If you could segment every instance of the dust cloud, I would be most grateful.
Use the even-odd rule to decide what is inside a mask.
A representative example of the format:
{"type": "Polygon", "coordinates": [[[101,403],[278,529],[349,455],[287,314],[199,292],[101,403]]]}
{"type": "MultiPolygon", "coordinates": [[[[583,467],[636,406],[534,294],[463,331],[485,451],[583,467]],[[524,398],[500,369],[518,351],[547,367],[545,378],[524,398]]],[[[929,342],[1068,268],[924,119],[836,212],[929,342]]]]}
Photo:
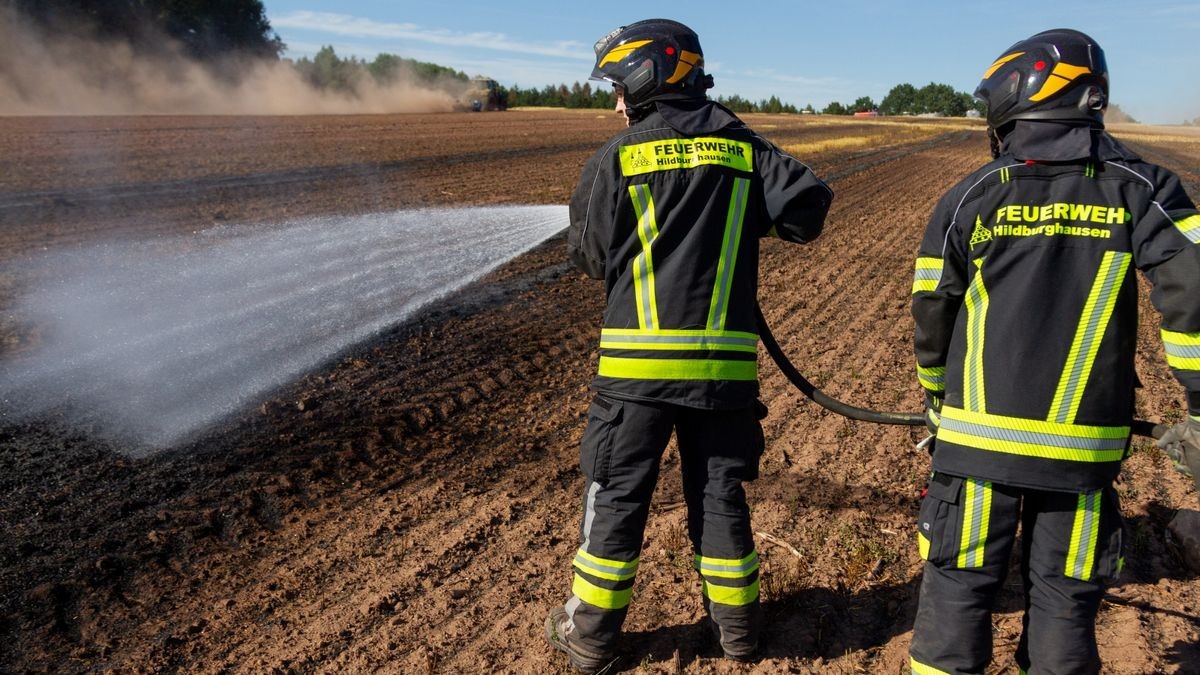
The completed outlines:
{"type": "Polygon", "coordinates": [[[133,454],[147,454],[180,442],[336,356],[339,352],[401,322],[421,308],[475,280],[566,227],[566,206],[512,206],[468,209],[427,209],[304,219],[268,226],[224,226],[187,237],[92,245],[43,255],[21,273],[31,280],[14,306],[14,320],[34,327],[39,338],[29,351],[0,362],[0,424],[48,415],[59,416],[69,425],[134,444],[133,454]]]}
{"type": "Polygon", "coordinates": [[[288,62],[251,59],[225,59],[220,65],[202,64],[188,57],[165,36],[156,57],[138,53],[127,43],[81,38],[87,32],[64,31],[52,39],[0,7],[0,115],[97,115],[176,114],[282,115],[303,114],[370,114],[453,111],[468,85],[448,79],[433,89],[401,78],[383,87],[368,76],[359,79],[350,93],[313,88],[288,62]]]}

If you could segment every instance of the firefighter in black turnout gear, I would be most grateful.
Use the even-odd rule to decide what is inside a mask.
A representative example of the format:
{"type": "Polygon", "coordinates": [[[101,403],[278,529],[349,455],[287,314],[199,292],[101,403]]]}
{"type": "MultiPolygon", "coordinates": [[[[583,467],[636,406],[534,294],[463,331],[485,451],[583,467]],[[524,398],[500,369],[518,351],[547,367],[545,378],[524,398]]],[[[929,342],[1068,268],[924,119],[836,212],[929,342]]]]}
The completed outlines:
{"type": "Polygon", "coordinates": [[[764,442],[760,422],[767,409],[758,401],[755,307],[760,236],[776,236],[794,242],[810,242],[820,233],[833,193],[805,166],[755,134],[730,111],[705,97],[713,81],[705,72],[698,35],[678,22],[654,19],[619,28],[597,42],[593,78],[611,82],[630,125],[588,160],[570,205],[569,256],[587,275],[605,281],[607,308],[600,336],[599,369],[581,450],[581,468],[586,478],[580,546],[574,560],[572,596],[546,619],[547,639],[580,669],[593,672],[611,661],[631,595],[660,458],[673,430],[678,440],[688,525],[705,608],[726,657],[751,659],[757,647],[760,631],[758,563],[742,482],[755,479],[764,442]]]}
{"type": "Polygon", "coordinates": [[[1150,279],[1169,365],[1187,390],[1191,418],[1170,431],[1165,443],[1194,460],[1200,415],[1200,216],[1174,173],[1141,160],[1103,131],[1109,79],[1103,52],[1090,37],[1073,30],[1051,30],[1012,45],[987,69],[975,95],[986,102],[995,159],[945,194],[934,211],[917,257],[912,299],[918,379],[926,391],[931,423],[937,426],[932,476],[918,518],[918,542],[925,565],[911,649],[913,673],[983,673],[991,657],[991,607],[1005,575],[1019,523],[1022,530],[1020,560],[1027,602],[1016,664],[1028,673],[1095,673],[1100,667],[1094,624],[1103,591],[1122,569],[1122,525],[1113,481],[1128,450],[1136,381],[1134,362],[1138,322],[1136,268],[1150,279]]]}

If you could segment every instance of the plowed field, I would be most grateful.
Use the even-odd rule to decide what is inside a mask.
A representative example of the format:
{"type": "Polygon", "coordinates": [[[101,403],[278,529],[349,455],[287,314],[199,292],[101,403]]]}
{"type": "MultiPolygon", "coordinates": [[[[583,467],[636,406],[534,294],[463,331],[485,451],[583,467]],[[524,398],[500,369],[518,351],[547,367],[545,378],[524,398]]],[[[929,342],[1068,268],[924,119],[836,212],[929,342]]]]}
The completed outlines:
{"type": "MultiPolygon", "coordinates": [[[[0,424],[0,672],[564,672],[566,662],[543,643],[541,621],[567,595],[581,509],[577,458],[594,366],[604,290],[565,263],[561,234],[388,332],[352,349],[183,446],[144,459],[57,416],[0,424]]],[[[292,216],[369,212],[413,206],[565,203],[586,157],[620,127],[612,114],[519,110],[502,114],[315,118],[49,118],[0,120],[0,358],[36,347],[38,331],[9,311],[22,283],[11,270],[37,252],[99,241],[198,232],[216,224],[276,221],[292,216]]],[[[920,573],[912,527],[929,463],[916,430],[851,422],[815,407],[792,388],[763,354],[766,449],[759,479],[748,486],[763,561],[763,595],[769,623],[763,661],[746,667],[717,658],[703,626],[698,582],[691,568],[676,449],[668,449],[648,531],[619,668],[638,672],[905,672],[920,573]]],[[[811,246],[764,245],[761,300],[771,327],[795,362],[824,390],[851,402],[885,409],[917,409],[921,401],[911,366],[910,267],[929,210],[946,189],[987,159],[981,126],[749,115],[749,124],[811,165],[838,193],[824,236],[811,246]]],[[[1200,671],[1200,586],[1171,548],[1165,525],[1178,508],[1197,509],[1197,496],[1157,450],[1138,440],[1119,484],[1129,528],[1127,570],[1102,607],[1098,631],[1107,670],[1116,674],[1200,671]]],[[[1165,366],[1155,312],[1144,302],[1138,409],[1144,419],[1178,419],[1184,396],[1165,366]]],[[[1200,148],[1192,140],[1138,131],[1130,144],[1181,173],[1192,195],[1200,194],[1200,148]]],[[[995,619],[996,672],[1010,669],[1024,598],[1013,574],[995,619]]]]}

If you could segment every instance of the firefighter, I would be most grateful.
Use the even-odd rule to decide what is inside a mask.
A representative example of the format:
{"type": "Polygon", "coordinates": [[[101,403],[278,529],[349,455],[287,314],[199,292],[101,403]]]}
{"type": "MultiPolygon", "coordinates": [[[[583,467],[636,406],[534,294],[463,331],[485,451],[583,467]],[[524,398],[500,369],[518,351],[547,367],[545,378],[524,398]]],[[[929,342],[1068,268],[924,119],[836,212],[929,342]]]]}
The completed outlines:
{"type": "Polygon", "coordinates": [[[1162,315],[1161,333],[1169,365],[1187,390],[1190,417],[1170,431],[1164,442],[1194,462],[1200,414],[1200,216],[1174,173],[1140,159],[1103,131],[1109,88],[1104,53],[1094,40],[1075,30],[1043,31],[1010,47],[987,69],[975,95],[985,103],[994,159],[947,193],[935,208],[920,248],[912,294],[917,368],[936,433],[933,471],[918,517],[918,544],[925,564],[910,654],[913,673],[983,673],[991,658],[991,606],[1003,582],[1019,522],[1021,530],[1020,566],[1025,590],[1025,613],[1015,661],[1023,673],[1095,673],[1100,667],[1094,626],[1101,596],[1122,568],[1122,524],[1113,482],[1128,451],[1136,381],[1134,361],[1138,324],[1136,267],[1153,283],[1151,299],[1162,315]]]}
{"type": "Polygon", "coordinates": [[[760,236],[776,236],[792,242],[809,242],[820,234],[833,194],[806,166],[755,134],[730,111],[705,97],[711,85],[697,34],[678,22],[653,18],[621,27],[596,42],[593,78],[611,83],[628,126],[588,160],[570,204],[569,257],[585,274],[605,282],[607,306],[600,335],[600,359],[579,460],[585,479],[580,547],[574,558],[572,596],[546,618],[546,638],[581,670],[592,672],[610,663],[631,596],[660,457],[674,430],[679,448],[688,526],[707,616],[727,658],[752,659],[760,638],[759,566],[742,482],[755,479],[764,443],[760,421],[767,411],[758,400],[755,303],[760,236]]]}

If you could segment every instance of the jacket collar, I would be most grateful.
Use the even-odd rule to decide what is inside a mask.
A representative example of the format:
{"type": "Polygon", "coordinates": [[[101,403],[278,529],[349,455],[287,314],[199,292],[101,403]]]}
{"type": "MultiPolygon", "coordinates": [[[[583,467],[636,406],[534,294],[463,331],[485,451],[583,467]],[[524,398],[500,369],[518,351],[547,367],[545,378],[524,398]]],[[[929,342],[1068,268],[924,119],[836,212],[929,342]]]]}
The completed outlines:
{"type": "Polygon", "coordinates": [[[691,136],[711,133],[734,126],[741,126],[742,122],[736,115],[723,106],[713,101],[701,99],[659,101],[655,103],[658,112],[669,126],[680,133],[691,136]]]}
{"type": "Polygon", "coordinates": [[[1084,123],[1053,121],[1017,120],[1013,129],[1005,136],[1002,147],[1003,152],[1023,161],[1054,162],[1067,162],[1083,160],[1138,160],[1138,156],[1127,149],[1101,128],[1084,123]]]}

